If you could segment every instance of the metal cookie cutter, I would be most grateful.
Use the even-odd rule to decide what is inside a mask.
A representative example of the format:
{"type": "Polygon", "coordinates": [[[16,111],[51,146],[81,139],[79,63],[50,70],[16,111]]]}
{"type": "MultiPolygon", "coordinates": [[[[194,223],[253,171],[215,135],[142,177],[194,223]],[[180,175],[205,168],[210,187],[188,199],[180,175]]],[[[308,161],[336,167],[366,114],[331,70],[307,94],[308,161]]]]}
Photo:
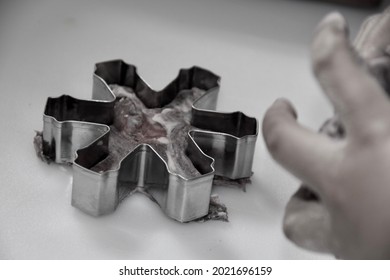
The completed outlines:
{"type": "Polygon", "coordinates": [[[207,215],[209,206],[213,177],[218,175],[233,179],[243,178],[251,176],[253,158],[258,131],[258,124],[256,119],[247,116],[241,112],[223,113],[215,111],[220,84],[220,78],[211,72],[195,66],[189,69],[181,69],[177,77],[161,91],[155,91],[137,74],[136,67],[119,60],[96,63],[93,78],[92,100],[81,100],[65,95],[55,98],[48,98],[43,117],[42,151],[44,156],[58,163],[73,163],[73,176],[72,205],[89,214],[97,216],[113,212],[119,204],[122,186],[133,186],[144,187],[151,196],[168,216],[181,222],[187,222],[207,215]],[[132,88],[140,100],[149,108],[163,107],[171,102],[181,91],[196,88],[204,90],[204,94],[192,103],[191,125],[196,128],[189,130],[186,150],[186,154],[201,175],[187,178],[172,171],[167,162],[151,145],[142,143],[127,153],[117,168],[102,172],[92,170],[94,166],[109,156],[109,144],[110,126],[113,122],[116,97],[110,87],[110,83],[132,88]]]}

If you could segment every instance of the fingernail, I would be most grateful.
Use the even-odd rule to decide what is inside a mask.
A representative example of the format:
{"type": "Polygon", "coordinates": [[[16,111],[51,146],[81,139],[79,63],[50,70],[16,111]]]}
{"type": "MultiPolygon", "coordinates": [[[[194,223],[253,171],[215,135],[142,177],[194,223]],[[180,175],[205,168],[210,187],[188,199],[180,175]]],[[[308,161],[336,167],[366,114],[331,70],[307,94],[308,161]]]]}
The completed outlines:
{"type": "Polygon", "coordinates": [[[283,109],[286,110],[291,113],[294,117],[295,118],[297,118],[297,113],[295,109],[289,100],[285,98],[280,98],[276,99],[272,106],[283,106],[283,109]]]}
{"type": "Polygon", "coordinates": [[[318,27],[320,29],[331,26],[334,30],[343,31],[345,31],[347,28],[347,24],[345,19],[340,12],[333,12],[325,16],[325,17],[320,23],[318,27]]]}
{"type": "Polygon", "coordinates": [[[281,97],[282,98],[277,98],[272,105],[276,105],[285,104],[287,100],[286,99],[281,97]]]}

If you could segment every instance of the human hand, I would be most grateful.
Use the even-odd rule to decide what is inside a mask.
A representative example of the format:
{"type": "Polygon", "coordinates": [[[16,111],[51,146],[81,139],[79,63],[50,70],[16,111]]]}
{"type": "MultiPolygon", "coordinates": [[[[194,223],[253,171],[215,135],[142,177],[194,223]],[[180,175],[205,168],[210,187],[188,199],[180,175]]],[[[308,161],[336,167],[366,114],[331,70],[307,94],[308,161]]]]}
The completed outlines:
{"type": "MultiPolygon", "coordinates": [[[[323,20],[319,26],[313,43],[312,52],[314,71],[322,87],[334,106],[344,129],[331,131],[329,124],[325,127],[326,133],[335,136],[345,136],[344,138],[334,139],[313,132],[299,125],[296,121],[296,114],[291,104],[285,100],[279,100],[267,111],[263,123],[263,134],[267,145],[274,158],[306,184],[309,189],[301,188],[291,199],[286,209],[284,228],[286,235],[296,243],[307,248],[330,252],[341,258],[390,258],[390,218],[388,214],[390,209],[390,186],[390,174],[386,171],[390,166],[390,104],[384,90],[358,57],[347,39],[347,27],[344,19],[339,14],[331,14],[323,20]]],[[[356,48],[376,75],[380,73],[385,74],[389,67],[384,61],[388,58],[388,48],[390,40],[390,14],[388,11],[381,15],[369,19],[363,26],[356,40],[356,48]]],[[[386,87],[390,78],[387,71],[387,77],[383,75],[382,85],[386,87]]]]}

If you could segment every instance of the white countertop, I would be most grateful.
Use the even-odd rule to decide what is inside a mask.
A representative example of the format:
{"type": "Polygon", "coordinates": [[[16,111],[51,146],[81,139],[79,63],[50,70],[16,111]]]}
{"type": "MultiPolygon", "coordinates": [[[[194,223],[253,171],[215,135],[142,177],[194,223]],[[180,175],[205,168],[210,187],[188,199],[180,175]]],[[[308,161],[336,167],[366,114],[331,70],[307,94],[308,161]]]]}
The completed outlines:
{"type": "Polygon", "coordinates": [[[281,225],[285,203],[298,186],[298,181],[273,162],[265,148],[261,133],[258,139],[253,169],[253,182],[244,193],[238,189],[218,187],[214,191],[228,207],[230,223],[216,222],[181,224],[166,217],[158,206],[142,195],[135,195],[125,200],[113,214],[98,218],[88,216],[70,205],[72,177],[71,168],[54,164],[46,165],[36,157],[32,143],[35,130],[42,130],[42,114],[47,97],[67,94],[86,99],[91,97],[93,63],[119,58],[136,65],[140,74],[156,89],[162,88],[177,76],[179,69],[196,65],[209,69],[222,77],[222,85],[219,97],[219,109],[225,111],[241,110],[261,121],[266,108],[279,96],[287,97],[296,105],[301,122],[315,129],[332,114],[332,110],[311,74],[308,50],[312,34],[317,22],[329,11],[338,9],[347,17],[354,35],[365,16],[373,12],[311,1],[245,0],[209,0],[187,1],[182,0],[126,1],[41,1],[1,1],[0,6],[0,90],[2,98],[0,105],[1,126],[0,143],[2,152],[0,174],[0,259],[323,259],[331,256],[308,252],[293,245],[283,235],[281,225]]]}

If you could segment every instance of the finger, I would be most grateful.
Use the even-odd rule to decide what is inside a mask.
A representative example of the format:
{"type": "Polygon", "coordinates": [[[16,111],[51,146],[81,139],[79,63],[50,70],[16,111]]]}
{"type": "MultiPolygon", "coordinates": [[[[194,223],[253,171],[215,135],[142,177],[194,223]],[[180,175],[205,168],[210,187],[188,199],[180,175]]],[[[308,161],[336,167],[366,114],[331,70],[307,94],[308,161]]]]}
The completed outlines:
{"type": "Polygon", "coordinates": [[[367,64],[371,73],[378,81],[386,92],[390,94],[390,79],[389,75],[390,63],[390,55],[388,52],[390,45],[390,7],[385,12],[369,17],[363,24],[355,40],[354,45],[356,49],[367,64]]]}
{"type": "Polygon", "coordinates": [[[307,193],[308,191],[306,187],[301,186],[299,190],[291,197],[286,207],[283,222],[283,229],[286,236],[289,239],[297,245],[306,249],[321,252],[330,252],[331,250],[330,244],[331,236],[330,216],[325,206],[319,201],[308,197],[307,193]]]}
{"type": "Polygon", "coordinates": [[[363,58],[368,58],[369,60],[369,57],[367,57],[368,51],[364,50],[368,48],[366,46],[369,42],[368,37],[369,39],[372,30],[376,25],[379,20],[380,16],[380,14],[375,15],[371,16],[364,21],[357,35],[356,36],[353,44],[356,49],[363,58]]]}
{"type": "Polygon", "coordinates": [[[358,51],[363,58],[367,60],[373,59],[384,55],[387,47],[390,43],[390,7],[381,14],[373,16],[366,20],[361,29],[355,41],[355,46],[358,51]]]}
{"type": "Polygon", "coordinates": [[[304,182],[314,187],[316,192],[321,194],[326,191],[322,189],[323,184],[326,180],[326,170],[331,170],[333,156],[340,154],[338,151],[339,147],[330,139],[324,135],[320,135],[310,130],[303,127],[297,123],[295,110],[287,100],[279,99],[267,110],[263,120],[263,135],[266,144],[273,158],[298,178],[304,182]]]}
{"type": "MultiPolygon", "coordinates": [[[[390,106],[383,90],[377,81],[368,72],[359,61],[353,51],[347,37],[348,31],[346,23],[343,17],[337,13],[332,13],[325,18],[320,24],[312,44],[312,58],[314,71],[321,86],[334,106],[342,121],[345,125],[347,136],[361,133],[366,134],[362,127],[370,125],[384,118],[385,113],[390,111],[390,106]]],[[[385,117],[390,118],[389,113],[385,117]]]]}

